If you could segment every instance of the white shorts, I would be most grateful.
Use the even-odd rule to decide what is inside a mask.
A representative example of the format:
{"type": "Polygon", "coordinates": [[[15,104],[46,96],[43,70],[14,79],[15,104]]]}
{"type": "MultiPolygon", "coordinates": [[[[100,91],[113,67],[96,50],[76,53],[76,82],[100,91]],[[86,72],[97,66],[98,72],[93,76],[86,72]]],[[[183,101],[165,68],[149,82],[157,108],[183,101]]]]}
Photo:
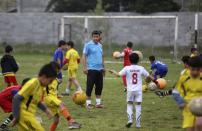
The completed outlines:
{"type": "Polygon", "coordinates": [[[127,102],[130,102],[128,101],[133,102],[142,102],[142,91],[127,91],[127,102]]]}

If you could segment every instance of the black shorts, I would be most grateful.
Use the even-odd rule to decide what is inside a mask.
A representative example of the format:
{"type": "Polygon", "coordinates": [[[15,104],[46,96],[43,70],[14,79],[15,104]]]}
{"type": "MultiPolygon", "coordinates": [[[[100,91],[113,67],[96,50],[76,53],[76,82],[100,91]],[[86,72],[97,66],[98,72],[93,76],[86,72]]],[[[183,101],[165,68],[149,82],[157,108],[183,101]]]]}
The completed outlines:
{"type": "Polygon", "coordinates": [[[90,97],[94,86],[95,86],[95,95],[100,95],[102,94],[103,84],[103,72],[101,69],[100,71],[96,70],[88,70],[87,78],[86,93],[88,97],[90,97]]]}

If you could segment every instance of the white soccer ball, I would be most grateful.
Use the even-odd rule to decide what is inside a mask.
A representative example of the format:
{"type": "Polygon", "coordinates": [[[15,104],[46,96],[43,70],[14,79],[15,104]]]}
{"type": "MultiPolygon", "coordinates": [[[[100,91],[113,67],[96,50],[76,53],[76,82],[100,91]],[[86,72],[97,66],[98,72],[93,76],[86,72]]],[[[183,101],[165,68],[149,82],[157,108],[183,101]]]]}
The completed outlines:
{"type": "Polygon", "coordinates": [[[202,98],[201,97],[199,98],[195,98],[190,101],[188,105],[189,108],[193,115],[194,114],[196,116],[202,116],[202,98]]]}
{"type": "Polygon", "coordinates": [[[132,52],[138,54],[139,58],[139,61],[143,60],[143,55],[141,51],[135,50],[137,51],[134,51],[132,52]]]}
{"type": "Polygon", "coordinates": [[[153,82],[150,82],[148,85],[149,90],[152,91],[156,90],[157,89],[157,85],[153,82]]]}

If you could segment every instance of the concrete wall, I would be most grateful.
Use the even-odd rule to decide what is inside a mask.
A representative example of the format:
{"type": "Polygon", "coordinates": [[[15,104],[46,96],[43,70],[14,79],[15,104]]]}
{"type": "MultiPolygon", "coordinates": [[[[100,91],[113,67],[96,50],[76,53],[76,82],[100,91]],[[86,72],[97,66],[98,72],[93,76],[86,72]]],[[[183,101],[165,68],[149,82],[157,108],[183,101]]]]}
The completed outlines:
{"type": "MultiPolygon", "coordinates": [[[[147,19],[131,20],[127,19],[123,20],[117,20],[114,19],[110,20],[89,20],[89,32],[96,29],[101,29],[104,33],[104,42],[112,42],[121,44],[127,41],[132,41],[135,43],[141,43],[147,45],[152,45],[150,44],[159,45],[172,45],[174,37],[174,21],[166,19],[156,20],[147,19]]],[[[32,43],[56,43],[59,39],[59,30],[60,18],[65,15],[80,15],[82,14],[73,14],[51,13],[30,13],[12,14],[0,13],[0,42],[23,43],[31,42],[32,43]]],[[[158,13],[153,15],[179,15],[179,35],[178,44],[182,45],[186,45],[190,44],[193,40],[194,24],[194,13],[158,13]]],[[[84,38],[84,31],[83,27],[84,19],[66,19],[65,22],[66,26],[65,27],[66,40],[69,40],[70,38],[78,43],[82,42],[84,38]],[[71,29],[71,35],[69,34],[71,29]]],[[[105,14],[108,15],[140,15],[133,13],[119,13],[117,14],[105,14]]],[[[200,15],[200,20],[199,24],[202,24],[202,12],[200,15]]],[[[198,26],[200,27],[202,31],[202,25],[198,26]]],[[[88,14],[83,14],[84,15],[88,14]]]]}

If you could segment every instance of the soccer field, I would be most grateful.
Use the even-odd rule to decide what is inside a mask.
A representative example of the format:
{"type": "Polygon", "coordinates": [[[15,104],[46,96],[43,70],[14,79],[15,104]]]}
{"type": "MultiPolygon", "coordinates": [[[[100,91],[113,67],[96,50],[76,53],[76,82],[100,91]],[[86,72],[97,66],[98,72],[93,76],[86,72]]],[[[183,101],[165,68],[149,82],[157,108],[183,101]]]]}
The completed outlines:
{"type": "MultiPolygon", "coordinates": [[[[71,96],[66,96],[62,98],[63,101],[69,109],[73,117],[79,122],[83,125],[80,131],[133,131],[138,129],[135,128],[134,124],[131,129],[124,128],[127,121],[126,108],[126,95],[123,91],[122,79],[114,77],[109,74],[107,74],[104,81],[104,90],[102,96],[105,107],[104,109],[95,109],[88,111],[84,108],[76,105],[72,102],[71,96]]],[[[157,97],[153,92],[149,91],[143,94],[142,115],[142,128],[137,130],[142,131],[181,131],[181,113],[180,111],[171,97],[161,98],[157,97]]],[[[37,76],[38,71],[43,64],[48,62],[53,58],[49,55],[21,55],[23,54],[15,56],[19,64],[20,69],[17,75],[18,82],[21,82],[22,79],[28,77],[33,77],[37,76]]],[[[183,65],[179,64],[174,64],[170,62],[166,62],[169,66],[169,70],[168,74],[166,78],[168,82],[168,87],[165,89],[169,89],[175,83],[178,78],[179,74],[183,67],[183,65]]],[[[42,116],[43,121],[42,126],[47,130],[49,130],[49,126],[52,121],[47,119],[44,113],[39,111],[37,114],[38,116],[42,116]]],[[[78,79],[81,84],[83,89],[85,90],[85,86],[86,76],[82,72],[82,67],[80,67],[78,73],[78,79]]],[[[59,131],[64,131],[68,129],[67,121],[61,117],[60,123],[57,129],[59,131]]],[[[122,68],[122,64],[114,64],[106,63],[106,68],[114,69],[118,71],[122,68]]],[[[63,74],[64,76],[62,85],[58,91],[61,93],[65,90],[67,79],[67,74],[64,70],[63,74]]],[[[1,109],[0,118],[1,122],[9,114],[4,114],[1,109]]],[[[0,79],[0,86],[2,90],[5,86],[3,83],[3,78],[1,74],[0,79]]],[[[149,64],[147,63],[141,64],[149,70],[149,64]]],[[[72,88],[71,95],[75,90],[75,88],[72,88]]],[[[105,59],[110,60],[117,61],[110,58],[105,59]]],[[[10,129],[14,131],[16,127],[10,129]]]]}

